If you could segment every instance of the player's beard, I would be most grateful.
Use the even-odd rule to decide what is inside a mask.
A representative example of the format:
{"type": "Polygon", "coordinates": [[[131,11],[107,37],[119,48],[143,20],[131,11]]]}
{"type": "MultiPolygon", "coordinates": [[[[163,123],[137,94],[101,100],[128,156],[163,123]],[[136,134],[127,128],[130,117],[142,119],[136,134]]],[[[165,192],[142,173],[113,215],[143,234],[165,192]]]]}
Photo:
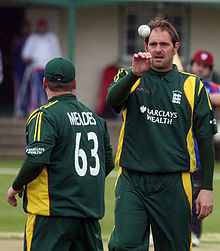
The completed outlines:
{"type": "Polygon", "coordinates": [[[174,55],[173,50],[169,55],[163,56],[163,59],[162,57],[161,62],[157,62],[156,55],[155,56],[154,58],[153,56],[152,63],[152,68],[156,70],[157,71],[168,71],[172,69],[173,63],[173,59],[174,55]]]}

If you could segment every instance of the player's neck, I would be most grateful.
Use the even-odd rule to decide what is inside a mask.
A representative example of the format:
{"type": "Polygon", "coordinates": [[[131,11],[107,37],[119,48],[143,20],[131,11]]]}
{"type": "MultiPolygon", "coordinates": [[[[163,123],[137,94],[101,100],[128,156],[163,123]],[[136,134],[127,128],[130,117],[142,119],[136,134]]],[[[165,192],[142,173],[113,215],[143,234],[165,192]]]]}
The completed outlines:
{"type": "Polygon", "coordinates": [[[72,91],[64,91],[60,92],[48,91],[47,94],[48,100],[55,96],[57,96],[67,94],[74,94],[74,91],[70,92],[72,91]]]}

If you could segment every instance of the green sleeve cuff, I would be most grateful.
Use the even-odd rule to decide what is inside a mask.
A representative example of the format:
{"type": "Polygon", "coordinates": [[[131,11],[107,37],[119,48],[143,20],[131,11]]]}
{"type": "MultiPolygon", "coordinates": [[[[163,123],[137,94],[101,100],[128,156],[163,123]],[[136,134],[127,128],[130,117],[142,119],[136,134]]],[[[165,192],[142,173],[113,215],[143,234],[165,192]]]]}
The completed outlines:
{"type": "Polygon", "coordinates": [[[26,158],[19,172],[12,185],[12,188],[17,191],[21,190],[23,187],[25,185],[37,178],[42,171],[44,167],[44,164],[35,163],[27,160],[26,158]]]}
{"type": "Polygon", "coordinates": [[[215,158],[214,147],[213,138],[211,137],[212,138],[202,139],[198,139],[197,141],[199,149],[199,154],[201,166],[202,173],[201,188],[201,189],[212,190],[213,190],[213,182],[214,166],[215,158]]]}
{"type": "Polygon", "coordinates": [[[134,84],[140,77],[132,73],[132,71],[131,70],[128,74],[123,77],[116,83],[111,87],[109,89],[106,100],[108,104],[114,107],[116,107],[122,105],[125,101],[129,95],[130,91],[130,90],[134,84]]]}

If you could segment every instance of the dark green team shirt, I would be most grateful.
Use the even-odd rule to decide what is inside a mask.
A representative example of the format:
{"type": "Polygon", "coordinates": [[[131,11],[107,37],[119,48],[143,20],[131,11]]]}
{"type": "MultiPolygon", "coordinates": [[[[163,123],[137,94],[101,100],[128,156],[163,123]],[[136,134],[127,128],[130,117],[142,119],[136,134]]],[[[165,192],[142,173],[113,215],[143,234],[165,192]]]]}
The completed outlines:
{"type": "MultiPolygon", "coordinates": [[[[211,103],[205,87],[198,77],[194,75],[178,71],[175,65],[170,72],[164,74],[160,74],[152,69],[144,73],[140,78],[136,77],[137,81],[131,86],[129,95],[123,98],[121,104],[114,107],[116,111],[123,111],[123,121],[116,158],[116,164],[127,169],[149,173],[186,172],[193,172],[196,167],[196,159],[195,157],[193,133],[197,139],[205,139],[210,137],[217,132],[216,122],[215,117],[211,103]]],[[[107,101],[113,97],[114,87],[123,77],[131,75],[131,68],[127,69],[120,69],[108,91],[107,101]]]]}
{"type": "Polygon", "coordinates": [[[77,100],[75,96],[70,94],[66,94],[51,98],[48,104],[42,107],[32,114],[27,122],[26,131],[26,137],[27,143],[26,150],[27,160],[36,163],[43,163],[45,166],[39,176],[31,182],[27,184],[25,188],[24,207],[25,211],[33,214],[49,216],[71,216],[83,218],[94,218],[99,219],[103,217],[104,213],[104,196],[105,178],[108,167],[113,168],[112,148],[111,148],[108,129],[105,121],[77,100]]]}

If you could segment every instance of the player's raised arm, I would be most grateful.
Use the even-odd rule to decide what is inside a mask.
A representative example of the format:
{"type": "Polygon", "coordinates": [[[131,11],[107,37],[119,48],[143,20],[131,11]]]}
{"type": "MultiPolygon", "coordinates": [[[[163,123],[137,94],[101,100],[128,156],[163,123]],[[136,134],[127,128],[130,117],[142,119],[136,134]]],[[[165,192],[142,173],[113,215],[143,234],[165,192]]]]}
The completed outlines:
{"type": "Polygon", "coordinates": [[[114,81],[110,87],[109,86],[107,97],[106,99],[107,103],[113,107],[117,107],[123,105],[123,104],[129,96],[130,90],[135,82],[139,79],[139,76],[133,74],[131,70],[119,69],[118,74],[115,76],[114,81]]]}
{"type": "Polygon", "coordinates": [[[115,76],[113,84],[110,87],[108,91],[107,98],[107,103],[112,106],[115,107],[122,105],[126,100],[134,83],[143,75],[143,73],[149,70],[151,66],[151,54],[148,52],[137,52],[139,53],[135,53],[133,57],[132,68],[128,70],[123,69],[119,69],[118,74],[115,76]]]}

